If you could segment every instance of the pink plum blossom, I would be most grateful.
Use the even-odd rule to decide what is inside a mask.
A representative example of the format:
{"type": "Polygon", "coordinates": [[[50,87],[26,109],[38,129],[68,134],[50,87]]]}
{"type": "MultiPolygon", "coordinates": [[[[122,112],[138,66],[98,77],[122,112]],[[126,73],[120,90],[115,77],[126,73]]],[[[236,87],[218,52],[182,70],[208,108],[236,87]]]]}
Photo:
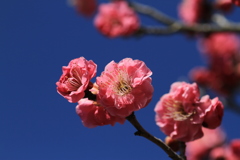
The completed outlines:
{"type": "MultiPolygon", "coordinates": [[[[203,67],[196,67],[192,69],[189,74],[191,80],[195,81],[196,82],[200,85],[209,87],[219,93],[226,94],[229,92],[230,87],[226,86],[226,84],[224,85],[225,84],[221,81],[224,80],[218,76],[221,76],[215,72],[214,71],[214,70],[203,67]]],[[[231,85],[235,83],[229,83],[231,85]]]]}
{"type": "Polygon", "coordinates": [[[99,7],[99,12],[95,18],[95,19],[94,23],[96,27],[102,34],[107,36],[109,37],[128,36],[132,34],[137,31],[140,25],[139,19],[136,14],[128,5],[125,1],[115,1],[105,4],[101,4],[99,7]]]}
{"type": "Polygon", "coordinates": [[[77,11],[78,12],[83,15],[86,16],[92,16],[96,10],[97,6],[97,4],[96,0],[67,0],[69,1],[71,5],[75,6],[77,11]]]}
{"type": "Polygon", "coordinates": [[[210,83],[212,78],[212,74],[211,73],[207,68],[203,67],[196,67],[190,71],[189,75],[192,80],[202,85],[206,85],[210,83]]]}
{"type": "Polygon", "coordinates": [[[215,33],[208,36],[206,37],[201,40],[199,46],[200,51],[206,54],[211,54],[208,56],[219,56],[228,57],[233,55],[239,52],[240,47],[239,46],[240,42],[238,38],[235,34],[231,33],[215,33]]]}
{"type": "Polygon", "coordinates": [[[165,134],[173,139],[186,142],[194,140],[202,137],[203,135],[201,127],[202,127],[202,123],[204,119],[204,111],[198,106],[197,106],[200,94],[198,88],[196,84],[188,84],[184,82],[177,82],[172,84],[170,91],[170,93],[163,95],[160,100],[157,104],[155,108],[156,116],[156,123],[165,134]]]}
{"type": "Polygon", "coordinates": [[[210,151],[214,148],[223,144],[224,144],[225,140],[226,140],[226,136],[222,129],[220,128],[212,129],[202,128],[204,135],[203,137],[194,141],[190,142],[187,143],[186,151],[187,159],[190,160],[202,160],[207,157],[210,151]]]}
{"type": "Polygon", "coordinates": [[[217,160],[221,159],[228,160],[239,160],[240,158],[240,141],[239,139],[235,139],[231,141],[230,144],[226,144],[213,149],[210,154],[210,156],[211,160],[217,160]]]}
{"type": "Polygon", "coordinates": [[[172,85],[169,93],[162,96],[157,104],[155,108],[156,116],[155,120],[157,124],[164,133],[169,136],[173,139],[181,141],[186,142],[192,141],[202,137],[203,136],[202,127],[203,122],[210,125],[217,125],[215,124],[209,124],[209,118],[217,119],[216,117],[217,113],[214,112],[220,111],[213,107],[212,106],[219,102],[217,101],[212,102],[208,96],[203,98],[201,101],[199,98],[200,95],[198,87],[196,83],[190,84],[183,82],[176,82],[172,84],[172,85]],[[209,117],[205,117],[208,110],[210,110],[209,113],[209,117]]]}
{"type": "Polygon", "coordinates": [[[58,93],[68,100],[69,102],[74,103],[75,103],[85,96],[85,92],[86,90],[91,88],[92,84],[90,81],[96,74],[96,70],[97,66],[93,61],[87,61],[84,57],[80,57],[72,60],[69,62],[68,66],[63,66],[62,69],[63,73],[59,80],[56,84],[58,93]]]}
{"type": "Polygon", "coordinates": [[[153,87],[151,83],[151,77],[152,73],[150,69],[146,66],[144,62],[139,60],[133,60],[130,58],[125,58],[118,63],[111,61],[105,68],[100,77],[98,77],[96,82],[99,88],[99,92],[97,96],[101,105],[104,106],[109,113],[114,116],[125,117],[129,116],[133,112],[145,107],[149,103],[152,98],[153,91],[153,87]]]}
{"type": "MultiPolygon", "coordinates": [[[[240,69],[238,66],[226,67],[224,68],[225,65],[224,64],[220,65],[221,64],[215,64],[213,68],[207,69],[197,67],[191,70],[189,75],[192,80],[203,86],[208,87],[211,89],[215,90],[214,91],[223,95],[229,95],[236,89],[239,84],[240,74],[240,69]],[[221,66],[221,70],[216,68],[220,66],[221,66]]],[[[226,61],[222,61],[223,63],[227,63],[226,61]]]]}
{"type": "Polygon", "coordinates": [[[85,98],[78,101],[78,105],[76,107],[76,111],[79,116],[81,119],[84,126],[89,128],[93,128],[97,126],[101,126],[110,124],[111,125],[113,126],[116,122],[120,122],[118,123],[123,124],[125,120],[125,118],[117,117],[110,115],[104,107],[100,106],[97,102],[90,100],[89,100],[86,98],[85,98]]]}
{"type": "Polygon", "coordinates": [[[191,79],[199,84],[210,88],[224,95],[228,95],[232,93],[237,87],[239,85],[240,73],[239,63],[240,61],[239,50],[240,52],[239,44],[239,40],[236,35],[228,33],[215,33],[208,36],[201,40],[199,44],[199,48],[201,52],[203,52],[208,61],[209,68],[196,68],[191,71],[190,74],[191,79]],[[218,67],[221,66],[221,69],[218,67]]]}
{"type": "Polygon", "coordinates": [[[202,8],[203,4],[203,0],[183,0],[179,6],[179,15],[182,20],[188,24],[193,25],[193,24],[198,22],[201,18],[203,7],[202,8]]]}

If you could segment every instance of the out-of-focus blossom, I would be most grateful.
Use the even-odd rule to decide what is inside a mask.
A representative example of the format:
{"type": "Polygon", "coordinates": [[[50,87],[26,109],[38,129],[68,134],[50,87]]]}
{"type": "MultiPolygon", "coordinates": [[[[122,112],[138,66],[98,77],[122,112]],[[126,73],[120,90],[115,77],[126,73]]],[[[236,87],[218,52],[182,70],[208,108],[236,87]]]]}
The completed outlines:
{"type": "Polygon", "coordinates": [[[191,71],[190,74],[191,79],[201,85],[206,86],[224,95],[228,95],[232,93],[239,84],[240,76],[240,70],[239,66],[240,62],[239,51],[240,51],[239,44],[239,40],[234,34],[226,33],[216,33],[204,38],[199,44],[199,48],[204,54],[208,62],[209,67],[208,69],[204,68],[196,68],[191,71]]]}
{"type": "Polygon", "coordinates": [[[68,0],[69,4],[73,6],[75,6],[76,9],[78,13],[82,14],[83,15],[89,17],[87,16],[92,16],[96,10],[97,6],[97,4],[96,0],[68,0]]]}
{"type": "Polygon", "coordinates": [[[203,137],[197,140],[187,143],[186,151],[187,159],[190,160],[202,160],[207,157],[212,149],[223,144],[224,144],[226,137],[225,133],[220,129],[222,128],[210,129],[202,128],[204,135],[203,137]]]}
{"type": "Polygon", "coordinates": [[[93,84],[89,81],[96,75],[96,71],[97,65],[92,61],[87,61],[84,57],[80,57],[72,60],[69,62],[68,66],[63,66],[62,69],[63,73],[59,80],[56,84],[58,93],[68,100],[69,102],[74,103],[75,103],[85,96],[85,92],[86,90],[91,88],[93,84]]]}
{"type": "MultiPolygon", "coordinates": [[[[225,146],[221,146],[214,148],[210,153],[209,158],[210,156],[211,160],[228,160],[227,158],[230,152],[229,148],[228,148],[225,146]]],[[[231,160],[236,160],[234,159],[228,159],[231,160]]]]}
{"type": "Polygon", "coordinates": [[[239,52],[240,47],[239,46],[239,41],[238,37],[234,34],[230,33],[214,33],[204,38],[200,41],[199,46],[200,51],[208,55],[205,55],[209,57],[219,56],[226,57],[230,57],[234,55],[239,52]]]}
{"type": "Polygon", "coordinates": [[[85,98],[78,101],[78,105],[76,107],[76,111],[79,116],[81,119],[84,126],[89,128],[93,128],[97,126],[101,126],[110,124],[111,125],[113,126],[116,122],[120,122],[118,123],[123,124],[125,120],[125,118],[117,117],[113,116],[108,113],[104,107],[100,106],[97,102],[90,100],[89,100],[86,98],[85,98]]]}
{"type": "Polygon", "coordinates": [[[100,77],[98,77],[96,82],[99,88],[98,98],[101,105],[104,106],[109,113],[114,116],[127,117],[133,112],[145,107],[150,101],[152,99],[153,89],[151,82],[152,81],[150,77],[152,74],[151,70],[147,67],[143,61],[137,60],[133,60],[130,58],[126,58],[117,63],[113,61],[108,64],[105,68],[100,77]]]}
{"type": "Polygon", "coordinates": [[[216,5],[215,3],[216,6],[217,8],[225,12],[227,12],[231,11],[232,7],[232,0],[216,0],[216,3],[215,1],[216,5]]]}
{"type": "Polygon", "coordinates": [[[182,0],[182,1],[178,8],[179,15],[182,20],[186,23],[190,25],[192,25],[198,22],[205,21],[207,17],[208,20],[209,18],[209,16],[208,16],[211,11],[210,10],[207,3],[203,0],[182,0]]]}
{"type": "Polygon", "coordinates": [[[95,18],[95,19],[94,23],[97,29],[104,35],[109,37],[128,36],[136,32],[138,29],[140,25],[139,19],[135,12],[131,9],[125,1],[116,1],[105,4],[101,4],[99,7],[99,12],[95,18]]]}
{"type": "Polygon", "coordinates": [[[211,72],[206,68],[202,67],[197,67],[193,69],[192,69],[189,75],[190,75],[191,79],[192,79],[196,82],[202,85],[207,85],[211,82],[212,76],[211,72]]]}
{"type": "Polygon", "coordinates": [[[240,0],[232,0],[232,3],[236,4],[234,5],[240,6],[240,0]]]}
{"type": "Polygon", "coordinates": [[[162,96],[160,100],[155,107],[156,117],[155,119],[157,124],[164,133],[172,138],[180,141],[187,142],[195,140],[203,136],[202,127],[202,123],[206,123],[205,127],[210,126],[216,127],[217,123],[211,124],[210,119],[217,120],[216,116],[220,111],[216,108],[216,104],[219,103],[217,99],[211,101],[208,96],[203,97],[200,101],[199,97],[200,95],[198,87],[196,83],[190,84],[183,82],[176,82],[172,84],[172,85],[169,93],[162,96]]]}
{"type": "Polygon", "coordinates": [[[240,42],[238,38],[235,34],[229,33],[214,33],[202,39],[199,44],[199,48],[201,52],[203,52],[208,61],[209,65],[211,69],[218,73],[222,73],[226,75],[229,75],[233,73],[235,69],[234,70],[234,66],[239,60],[240,42]],[[221,70],[219,70],[219,66],[221,66],[221,70]]]}
{"type": "Polygon", "coordinates": [[[231,141],[230,147],[234,155],[235,154],[240,160],[240,139],[235,139],[231,141]]]}
{"type": "Polygon", "coordinates": [[[230,144],[226,144],[222,146],[216,148],[211,151],[210,156],[211,160],[218,160],[222,159],[227,160],[239,160],[240,158],[240,140],[238,139],[234,139],[236,140],[232,140],[230,144]]]}
{"type": "MultiPolygon", "coordinates": [[[[214,91],[223,95],[228,95],[232,93],[237,87],[239,85],[240,79],[240,73],[239,75],[240,68],[232,73],[233,74],[224,74],[223,71],[224,68],[222,68],[217,71],[216,71],[212,69],[206,70],[208,69],[203,69],[198,67],[193,69],[192,69],[189,75],[192,80],[196,82],[200,85],[207,87],[214,90],[214,91]]],[[[217,65],[220,66],[222,65],[217,65]]]]}
{"type": "Polygon", "coordinates": [[[179,15],[182,20],[183,18],[183,21],[189,24],[193,24],[197,22],[199,19],[201,12],[201,5],[203,0],[183,0],[181,4],[179,6],[179,15]]]}

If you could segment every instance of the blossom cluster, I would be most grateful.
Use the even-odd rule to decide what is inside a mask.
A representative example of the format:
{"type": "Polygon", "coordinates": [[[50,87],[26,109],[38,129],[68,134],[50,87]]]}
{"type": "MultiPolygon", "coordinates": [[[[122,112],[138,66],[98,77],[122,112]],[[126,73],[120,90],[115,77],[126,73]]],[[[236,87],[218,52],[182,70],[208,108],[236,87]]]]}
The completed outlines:
{"type": "MultiPolygon", "coordinates": [[[[221,94],[225,96],[232,94],[240,84],[240,47],[240,43],[239,39],[236,34],[227,32],[220,32],[216,33],[193,33],[199,41],[198,46],[200,51],[207,60],[207,67],[198,67],[193,69],[190,73],[190,79],[196,82],[200,85],[204,87],[209,88],[213,90],[217,93],[221,94]]],[[[223,11],[224,15],[228,11],[232,10],[233,3],[237,5],[239,4],[239,1],[231,0],[217,0],[213,1],[203,0],[183,0],[179,7],[179,15],[186,24],[192,25],[203,22],[206,23],[212,23],[212,15],[216,13],[216,16],[219,11],[223,11]]],[[[224,19],[220,19],[221,22],[224,26],[224,19]]],[[[220,22],[215,22],[218,26],[220,22]]]]}
{"type": "MultiPolygon", "coordinates": [[[[156,105],[154,110],[156,113],[155,120],[161,131],[167,135],[166,142],[175,152],[179,150],[179,142],[187,142],[187,154],[189,160],[201,160],[207,157],[214,160],[224,159],[239,160],[240,144],[239,140],[233,140],[230,144],[225,143],[226,138],[224,133],[218,128],[221,124],[224,113],[224,106],[218,97],[212,98],[207,95],[200,97],[200,92],[198,86],[208,87],[219,93],[227,96],[233,93],[240,84],[240,65],[239,46],[240,42],[238,38],[235,34],[223,32],[213,33],[190,33],[199,39],[198,47],[200,51],[207,60],[207,67],[199,67],[195,68],[190,72],[190,76],[194,83],[176,82],[172,84],[169,93],[163,95],[156,105]],[[205,142],[211,140],[211,144],[205,142]]],[[[151,101],[153,93],[152,79],[151,78],[152,72],[143,61],[126,58],[117,63],[113,61],[107,64],[100,76],[96,77],[96,82],[90,82],[96,76],[97,70],[97,66],[92,60],[88,61],[83,56],[70,61],[68,65],[62,68],[63,73],[59,80],[56,84],[58,93],[68,100],[71,103],[79,103],[76,107],[76,112],[81,119],[84,126],[91,128],[98,126],[109,125],[114,126],[116,122],[123,124],[126,118],[134,112],[146,107],[151,101]]],[[[140,21],[134,10],[130,7],[128,2],[124,0],[113,0],[107,3],[103,3],[98,5],[96,0],[69,0],[79,13],[88,17],[95,16],[94,21],[94,26],[105,36],[110,38],[130,36],[139,33],[140,25],[140,21]]],[[[240,6],[240,0],[182,0],[178,7],[179,11],[179,15],[187,27],[193,27],[198,23],[215,23],[220,26],[218,20],[213,21],[213,15],[221,11],[224,15],[232,10],[234,5],[240,6]]]]}
{"type": "MultiPolygon", "coordinates": [[[[105,69],[98,78],[97,76],[95,83],[91,82],[92,78],[96,76],[97,66],[92,60],[88,61],[83,56],[70,61],[68,65],[62,68],[63,73],[56,84],[58,93],[72,103],[79,103],[76,107],[76,112],[80,117],[84,126],[91,128],[109,124],[113,126],[116,122],[123,124],[126,118],[134,112],[147,106],[152,99],[153,91],[152,81],[151,77],[152,73],[143,61],[126,58],[117,63],[113,61],[106,65],[105,69]]],[[[190,84],[183,82],[174,82],[171,87],[170,93],[163,95],[155,108],[157,124],[165,134],[176,140],[187,142],[203,137],[202,127],[213,129],[217,127],[221,124],[223,113],[223,106],[218,98],[210,99],[208,95],[204,96],[200,99],[199,98],[200,94],[196,83],[190,84]]]]}
{"type": "Polygon", "coordinates": [[[63,73],[59,80],[56,84],[58,93],[72,103],[78,103],[76,110],[77,113],[80,117],[84,126],[91,128],[108,124],[113,125],[117,122],[123,124],[126,117],[130,115],[131,113],[147,106],[147,104],[152,100],[153,89],[151,76],[152,74],[151,70],[147,67],[143,61],[126,58],[117,63],[113,61],[109,62],[100,76],[96,78],[95,84],[90,81],[96,74],[97,65],[92,60],[88,61],[83,56],[70,61],[68,65],[62,68],[63,73]]]}
{"type": "Polygon", "coordinates": [[[239,86],[240,82],[240,56],[239,54],[240,50],[239,46],[240,42],[236,35],[229,33],[215,33],[203,38],[202,39],[199,44],[200,51],[204,54],[208,62],[208,68],[203,67],[199,67],[195,68],[190,72],[190,76],[192,80],[203,86],[208,87],[212,89],[218,93],[225,95],[229,95],[234,92],[237,87],[239,86]]]}

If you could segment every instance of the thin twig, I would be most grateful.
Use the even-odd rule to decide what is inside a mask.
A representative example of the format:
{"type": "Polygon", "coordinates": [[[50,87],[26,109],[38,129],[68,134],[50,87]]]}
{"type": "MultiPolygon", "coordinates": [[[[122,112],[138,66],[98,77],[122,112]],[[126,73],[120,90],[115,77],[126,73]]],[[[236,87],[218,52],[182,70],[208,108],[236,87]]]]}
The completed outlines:
{"type": "Polygon", "coordinates": [[[145,15],[147,15],[151,17],[159,22],[160,22],[166,25],[171,25],[177,21],[172,18],[166,15],[158,10],[146,5],[135,2],[128,2],[131,7],[136,11],[139,13],[141,13],[145,15]]]}
{"type": "Polygon", "coordinates": [[[143,26],[138,30],[137,35],[147,35],[145,34],[150,35],[169,35],[173,34],[178,33],[180,28],[173,26],[175,27],[166,27],[168,28],[164,27],[166,28],[162,27],[148,26],[143,26]]]}
{"type": "Polygon", "coordinates": [[[175,25],[168,27],[165,28],[157,26],[143,26],[140,30],[141,33],[144,34],[148,34],[152,35],[153,34],[155,35],[172,34],[180,32],[190,32],[202,33],[221,32],[239,32],[240,34],[240,24],[234,24],[222,26],[221,27],[213,24],[198,24],[190,26],[189,26],[182,24],[178,24],[176,23],[175,25]]]}
{"type": "Polygon", "coordinates": [[[134,114],[134,112],[129,116],[125,118],[137,129],[137,132],[135,132],[135,135],[144,137],[145,138],[149,140],[157,145],[163,149],[168,155],[171,159],[176,160],[185,160],[182,158],[177,154],[168,146],[161,140],[153,136],[144,129],[137,120],[134,114]]]}
{"type": "Polygon", "coordinates": [[[164,14],[156,9],[152,7],[135,2],[129,2],[130,6],[137,12],[151,17],[156,20],[166,25],[166,27],[152,26],[142,26],[140,30],[139,29],[139,33],[143,34],[156,35],[161,35],[172,34],[180,32],[192,32],[200,33],[221,32],[240,32],[240,23],[233,23],[228,21],[224,21],[224,24],[219,24],[219,20],[217,24],[208,23],[204,24],[200,24],[188,25],[182,22],[176,20],[164,14]]]}

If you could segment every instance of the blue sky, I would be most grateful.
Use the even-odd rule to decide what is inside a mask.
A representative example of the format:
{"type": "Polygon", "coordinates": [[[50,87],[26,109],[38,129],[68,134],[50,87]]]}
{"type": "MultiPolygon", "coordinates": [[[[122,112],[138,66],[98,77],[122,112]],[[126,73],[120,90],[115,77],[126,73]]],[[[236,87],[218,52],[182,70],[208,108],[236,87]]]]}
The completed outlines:
{"type": "MultiPolygon", "coordinates": [[[[70,60],[83,56],[89,60],[93,60],[98,66],[97,76],[101,74],[106,64],[113,60],[117,62],[127,57],[144,61],[153,73],[154,96],[150,104],[145,108],[135,113],[139,121],[149,132],[158,137],[164,139],[164,136],[154,122],[155,114],[153,110],[157,102],[162,95],[168,92],[171,84],[176,81],[186,79],[189,71],[194,67],[205,64],[196,47],[196,40],[182,34],[167,36],[153,36],[109,39],[101,35],[94,27],[91,19],[87,19],[76,14],[75,10],[67,5],[65,0],[40,1],[24,0],[1,0],[0,5],[0,71],[1,75],[0,128],[0,160],[7,160],[130,160],[150,160],[168,159],[165,153],[154,144],[141,137],[134,136],[135,129],[126,121],[124,125],[106,126],[89,129],[83,126],[80,119],[75,112],[75,104],[70,104],[56,92],[56,82],[62,74],[62,66],[66,66],[70,60]]],[[[240,120],[239,116],[228,110],[223,120],[223,127],[226,131],[230,139],[239,137],[240,131],[235,125],[240,120]]],[[[140,2],[149,4],[176,18],[177,14],[176,8],[179,1],[171,1],[167,0],[157,1],[152,0],[146,1],[141,0],[140,2]]],[[[157,24],[152,20],[142,16],[142,24],[157,24]]]]}

